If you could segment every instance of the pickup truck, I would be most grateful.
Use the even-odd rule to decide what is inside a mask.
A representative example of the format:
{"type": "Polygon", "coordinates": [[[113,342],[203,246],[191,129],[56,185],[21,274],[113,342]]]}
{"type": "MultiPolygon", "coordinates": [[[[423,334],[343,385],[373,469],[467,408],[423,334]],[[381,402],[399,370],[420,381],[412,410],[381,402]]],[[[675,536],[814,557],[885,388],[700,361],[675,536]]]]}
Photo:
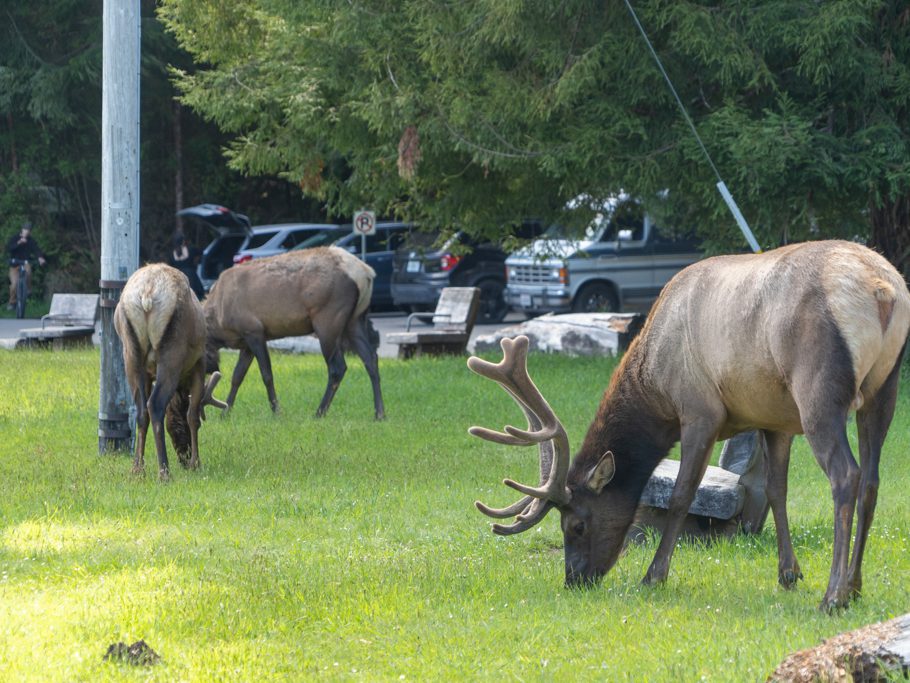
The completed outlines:
{"type": "Polygon", "coordinates": [[[532,244],[510,255],[505,261],[507,281],[504,299],[512,308],[532,316],[547,312],[591,312],[648,310],[666,283],[678,272],[703,257],[693,234],[658,227],[648,215],[639,211],[621,215],[602,216],[589,225],[583,237],[573,239],[563,235],[561,228],[554,226],[532,244]]]}

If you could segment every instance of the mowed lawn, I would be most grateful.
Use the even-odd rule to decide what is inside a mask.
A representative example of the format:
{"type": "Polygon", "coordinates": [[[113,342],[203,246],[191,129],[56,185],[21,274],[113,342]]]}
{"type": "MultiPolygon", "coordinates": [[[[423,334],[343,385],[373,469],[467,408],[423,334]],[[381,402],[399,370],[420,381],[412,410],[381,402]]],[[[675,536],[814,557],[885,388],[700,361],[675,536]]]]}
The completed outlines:
{"type": "MultiPolygon", "coordinates": [[[[68,681],[127,680],[177,681],[348,680],[462,680],[763,681],[786,654],[845,630],[910,612],[910,381],[905,383],[883,459],[879,505],[864,564],[865,595],[847,611],[831,617],[816,610],[827,583],[831,557],[832,507],[828,484],[802,438],[797,440],[791,468],[789,507],[796,551],[806,579],[792,592],[778,588],[773,522],[760,534],[707,545],[683,542],[674,556],[668,583],[660,588],[639,587],[657,541],[630,547],[601,585],[589,590],[565,590],[558,513],[524,535],[496,538],[472,501],[507,504],[518,496],[500,483],[504,476],[532,482],[537,474],[536,450],[493,445],[467,435],[469,425],[524,424],[516,406],[499,388],[467,371],[464,358],[380,363],[388,420],[375,423],[368,379],[357,358],[349,357],[349,372],[326,419],[313,418],[327,378],[321,357],[276,355],[272,358],[283,414],[272,416],[256,368],[252,369],[227,420],[212,413],[200,432],[202,470],[184,472],[171,450],[172,483],[159,484],[153,445],[147,449],[145,478],[131,477],[128,455],[97,455],[98,351],[0,351],[0,680],[68,681]],[[160,664],[146,668],[102,661],[109,644],[143,639],[163,657],[160,664]]],[[[613,360],[531,355],[530,371],[578,446],[614,367],[613,360]]],[[[236,355],[223,354],[224,373],[229,377],[236,355]]]]}

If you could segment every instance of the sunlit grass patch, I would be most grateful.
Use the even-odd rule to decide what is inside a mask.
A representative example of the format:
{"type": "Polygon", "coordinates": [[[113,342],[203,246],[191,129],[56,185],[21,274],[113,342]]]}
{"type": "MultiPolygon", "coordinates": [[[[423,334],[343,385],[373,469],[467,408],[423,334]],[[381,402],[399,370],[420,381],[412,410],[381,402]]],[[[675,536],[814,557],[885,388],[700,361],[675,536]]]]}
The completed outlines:
{"type": "MultiPolygon", "coordinates": [[[[794,543],[806,579],[790,592],[777,586],[776,542],[770,521],[761,535],[679,545],[666,586],[644,589],[639,583],[655,551],[658,535],[630,546],[601,584],[588,590],[565,590],[558,514],[519,537],[497,538],[472,503],[508,504],[515,496],[501,478],[536,479],[536,451],[495,445],[468,436],[468,425],[523,425],[521,413],[502,391],[468,372],[463,358],[381,361],[388,420],[375,422],[368,377],[354,357],[327,418],[313,418],[327,378],[321,357],[277,355],[272,359],[283,413],[271,415],[259,376],[251,370],[228,419],[211,413],[200,435],[202,469],[182,471],[172,453],[173,482],[156,482],[153,446],[146,449],[147,476],[131,477],[129,455],[97,455],[98,354],[86,352],[0,352],[0,482],[0,680],[294,680],[317,678],[364,680],[514,679],[599,680],[762,680],[787,653],[839,632],[910,611],[910,516],[905,493],[910,487],[906,456],[910,411],[904,390],[883,460],[879,507],[864,563],[866,595],[843,614],[830,617],[817,611],[830,569],[832,508],[829,485],[802,439],[797,439],[791,469],[789,506],[794,543]],[[101,661],[108,645],[142,638],[163,658],[148,669],[101,661]]],[[[612,360],[533,355],[530,371],[578,445],[615,365],[612,360]]],[[[227,377],[236,356],[224,354],[227,377]]]]}

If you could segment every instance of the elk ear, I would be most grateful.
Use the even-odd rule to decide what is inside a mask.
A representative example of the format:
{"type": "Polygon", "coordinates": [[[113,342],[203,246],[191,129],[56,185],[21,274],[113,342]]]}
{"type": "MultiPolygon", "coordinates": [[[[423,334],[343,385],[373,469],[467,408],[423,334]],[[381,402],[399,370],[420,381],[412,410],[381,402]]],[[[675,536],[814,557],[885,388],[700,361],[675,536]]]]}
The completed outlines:
{"type": "Polygon", "coordinates": [[[589,472],[584,483],[587,489],[598,495],[606,485],[613,477],[615,473],[615,461],[611,451],[606,451],[600,458],[598,462],[589,472]]]}

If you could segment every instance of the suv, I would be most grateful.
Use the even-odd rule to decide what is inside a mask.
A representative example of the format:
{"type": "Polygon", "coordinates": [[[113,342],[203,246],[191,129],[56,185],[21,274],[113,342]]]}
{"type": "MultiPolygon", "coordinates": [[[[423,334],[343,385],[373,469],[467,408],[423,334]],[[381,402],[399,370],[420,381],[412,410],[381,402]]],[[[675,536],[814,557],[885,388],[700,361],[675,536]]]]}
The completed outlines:
{"type": "MultiPolygon", "coordinates": [[[[432,309],[438,300],[442,289],[449,286],[472,286],[480,288],[480,300],[477,323],[497,323],[503,320],[510,308],[504,298],[506,280],[504,265],[506,254],[498,244],[478,241],[459,231],[438,247],[438,234],[414,231],[408,241],[395,253],[391,287],[392,300],[396,306],[414,311],[432,309]]],[[[519,229],[517,236],[528,239],[540,234],[540,223],[527,221],[519,229]]]]}
{"type": "Polygon", "coordinates": [[[252,226],[248,217],[217,204],[202,204],[177,211],[177,215],[198,220],[216,234],[214,240],[203,250],[197,272],[205,290],[209,290],[222,271],[237,263],[260,257],[284,252],[289,248],[318,233],[339,227],[331,225],[298,223],[252,226]]]}
{"type": "Polygon", "coordinates": [[[588,226],[582,239],[568,239],[559,226],[552,226],[542,238],[506,258],[507,283],[505,299],[510,306],[531,316],[546,312],[580,312],[648,310],[665,284],[678,272],[703,256],[693,235],[657,226],[635,201],[626,201],[609,208],[607,213],[601,214],[588,226]]]}
{"type": "MultiPolygon", "coordinates": [[[[405,223],[387,223],[381,222],[376,224],[376,233],[366,237],[366,263],[376,271],[371,302],[371,307],[394,307],[391,287],[395,251],[407,241],[413,226],[405,223]]],[[[345,249],[359,256],[362,249],[362,235],[351,232],[335,241],[334,245],[345,249]]]]}

